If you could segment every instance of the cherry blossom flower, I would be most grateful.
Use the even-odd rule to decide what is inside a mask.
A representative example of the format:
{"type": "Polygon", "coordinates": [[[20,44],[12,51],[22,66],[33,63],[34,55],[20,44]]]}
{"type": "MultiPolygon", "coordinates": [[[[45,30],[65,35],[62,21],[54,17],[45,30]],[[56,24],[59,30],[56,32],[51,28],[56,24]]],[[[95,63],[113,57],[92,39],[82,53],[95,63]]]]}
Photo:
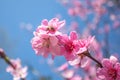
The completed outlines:
{"type": "Polygon", "coordinates": [[[32,45],[32,47],[35,51],[37,55],[41,55],[45,57],[47,57],[51,52],[51,54],[53,57],[57,55],[60,55],[61,54],[61,50],[59,45],[58,44],[58,40],[56,36],[51,35],[51,36],[47,34],[39,34],[39,35],[34,37],[31,41],[32,45]]]}
{"type": "Polygon", "coordinates": [[[102,61],[103,68],[102,66],[102,68],[98,68],[97,73],[97,74],[100,79],[109,80],[120,80],[120,63],[119,63],[117,58],[113,56],[110,56],[110,59],[109,59],[104,58],[102,61]]]}
{"type": "Polygon", "coordinates": [[[61,49],[59,45],[58,44],[58,38],[55,36],[62,34],[58,31],[62,26],[63,28],[63,26],[65,23],[65,21],[59,21],[59,19],[55,18],[54,18],[49,21],[46,19],[43,20],[40,26],[38,26],[37,30],[33,33],[34,35],[33,39],[31,41],[32,47],[35,51],[38,56],[39,54],[45,57],[47,57],[51,52],[52,57],[57,56],[55,55],[59,55],[61,54],[61,50],[59,49],[61,49]]]}
{"type": "Polygon", "coordinates": [[[20,59],[15,59],[17,60],[11,60],[11,61],[15,67],[15,68],[14,70],[12,66],[8,66],[6,70],[6,71],[11,73],[13,76],[13,80],[20,80],[21,78],[25,78],[27,75],[27,67],[26,66],[22,68],[20,59]]]}
{"type": "Polygon", "coordinates": [[[94,35],[93,37],[89,37],[86,39],[81,39],[78,41],[79,47],[79,51],[75,54],[80,54],[86,51],[87,51],[90,46],[90,45],[93,41],[95,37],[94,35]]]}
{"type": "Polygon", "coordinates": [[[81,67],[82,68],[86,67],[89,62],[89,58],[85,56],[78,56],[80,55],[76,56],[77,57],[73,60],[67,62],[72,66],[81,67]]]}
{"type": "Polygon", "coordinates": [[[73,30],[70,34],[70,36],[64,35],[58,36],[58,37],[60,41],[59,41],[61,46],[64,48],[62,50],[63,54],[68,61],[71,60],[72,60],[76,57],[75,54],[76,56],[75,52],[76,53],[78,49],[77,42],[77,33],[74,31],[73,30]]]}
{"type": "Polygon", "coordinates": [[[75,54],[76,54],[76,58],[73,60],[69,61],[69,64],[74,66],[79,64],[80,67],[85,67],[88,63],[88,56],[87,58],[84,54],[84,51],[86,53],[87,52],[89,47],[90,47],[90,45],[92,42],[94,38],[94,36],[92,37],[87,38],[89,39],[81,39],[77,41],[78,43],[77,42],[78,46],[78,50],[79,49],[75,54]]]}
{"type": "Polygon", "coordinates": [[[64,26],[65,22],[65,20],[61,21],[60,22],[58,18],[54,18],[49,21],[46,19],[43,20],[40,26],[39,25],[36,31],[39,32],[41,32],[41,30],[46,31],[44,32],[49,33],[53,34],[58,33],[58,30],[62,27],[64,26]]]}

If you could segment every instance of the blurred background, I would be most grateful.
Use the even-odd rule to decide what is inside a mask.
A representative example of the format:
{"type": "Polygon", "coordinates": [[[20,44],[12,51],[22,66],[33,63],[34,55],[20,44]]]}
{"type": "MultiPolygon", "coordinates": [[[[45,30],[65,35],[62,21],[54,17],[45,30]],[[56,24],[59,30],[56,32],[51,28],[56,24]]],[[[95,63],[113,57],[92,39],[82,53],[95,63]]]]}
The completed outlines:
{"type": "MultiPolygon", "coordinates": [[[[106,1],[100,0],[84,0],[86,1],[80,0],[0,0],[0,47],[4,49],[7,55],[12,59],[20,58],[23,66],[28,66],[28,73],[27,80],[62,80],[64,79],[59,73],[55,71],[55,67],[56,68],[61,65],[66,61],[63,57],[56,57],[53,62],[53,60],[49,57],[45,59],[41,56],[36,56],[35,53],[32,48],[30,42],[33,37],[33,31],[35,31],[38,25],[40,25],[42,20],[45,19],[51,20],[49,19],[56,17],[60,18],[60,20],[66,20],[66,24],[65,28],[62,29],[62,31],[68,33],[72,30],[76,30],[80,35],[81,36],[95,35],[96,39],[99,43],[100,44],[100,48],[104,56],[104,57],[108,57],[112,54],[117,55],[119,55],[120,51],[120,22],[120,4],[119,0],[104,0],[106,1]]],[[[12,76],[8,73],[6,73],[6,69],[7,65],[1,58],[0,60],[0,65],[1,63],[0,70],[0,80],[12,80],[12,76]]]]}

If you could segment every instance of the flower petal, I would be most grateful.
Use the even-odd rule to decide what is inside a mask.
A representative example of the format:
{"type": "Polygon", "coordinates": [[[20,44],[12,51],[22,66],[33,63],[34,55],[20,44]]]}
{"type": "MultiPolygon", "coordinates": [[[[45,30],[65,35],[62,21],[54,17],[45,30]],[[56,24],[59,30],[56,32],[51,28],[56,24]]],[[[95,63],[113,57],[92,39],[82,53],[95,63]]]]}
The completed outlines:
{"type": "Polygon", "coordinates": [[[52,46],[56,46],[58,42],[58,40],[55,36],[51,36],[50,39],[50,43],[52,46]]]}
{"type": "Polygon", "coordinates": [[[110,56],[110,61],[114,64],[119,60],[114,56],[110,56]]]}
{"type": "Polygon", "coordinates": [[[72,40],[76,40],[77,38],[77,33],[74,31],[73,30],[70,34],[70,39],[72,40]]]}
{"type": "Polygon", "coordinates": [[[48,26],[48,21],[49,20],[45,19],[43,20],[42,21],[42,25],[47,26],[48,26]]]}
{"type": "Polygon", "coordinates": [[[76,65],[80,63],[80,58],[77,58],[71,61],[68,61],[69,64],[73,66],[76,65]]]}

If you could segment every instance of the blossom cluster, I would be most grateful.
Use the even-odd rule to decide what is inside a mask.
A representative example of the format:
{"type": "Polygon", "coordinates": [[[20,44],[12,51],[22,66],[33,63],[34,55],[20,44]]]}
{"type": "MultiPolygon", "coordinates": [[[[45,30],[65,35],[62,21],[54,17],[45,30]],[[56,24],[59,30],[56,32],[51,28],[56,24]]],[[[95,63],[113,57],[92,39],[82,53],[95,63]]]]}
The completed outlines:
{"type": "Polygon", "coordinates": [[[35,51],[37,55],[41,55],[45,57],[47,57],[50,53],[54,59],[55,56],[60,56],[60,55],[65,57],[67,61],[68,61],[72,64],[76,64],[76,63],[78,64],[79,63],[81,58],[83,58],[84,55],[81,54],[83,53],[89,49],[90,45],[94,39],[94,37],[89,37],[85,39],[79,39],[77,33],[75,31],[71,31],[69,36],[66,34],[61,33],[63,32],[58,31],[60,28],[64,26],[65,22],[63,19],[63,21],[59,21],[59,19],[55,18],[54,18],[49,21],[45,19],[46,20],[43,20],[41,25],[39,26],[38,27],[36,31],[34,33],[34,38],[31,40],[32,46],[35,51]]]}
{"type": "Polygon", "coordinates": [[[6,68],[6,72],[12,73],[10,74],[13,76],[13,80],[25,80],[27,75],[27,68],[28,70],[27,66],[23,67],[22,68],[21,61],[18,57],[16,60],[12,59],[9,59],[8,56],[7,56],[2,48],[0,48],[0,57],[5,60],[5,61],[9,66],[6,68]]]}
{"type": "MultiPolygon", "coordinates": [[[[113,48],[114,47],[109,40],[110,37],[109,37],[111,29],[118,29],[120,26],[120,14],[119,16],[120,9],[119,11],[120,5],[119,6],[120,1],[118,0],[58,0],[62,2],[67,9],[68,13],[72,18],[73,23],[72,21],[70,28],[74,31],[70,31],[69,34],[64,33],[59,30],[65,25],[65,20],[60,21],[58,18],[54,18],[50,20],[44,19],[41,23],[33,33],[34,36],[31,41],[32,47],[36,54],[36,55],[40,55],[46,58],[50,55],[52,57],[51,62],[49,59],[50,66],[54,64],[52,61],[55,57],[60,56],[64,56],[64,57],[67,61],[66,63],[56,69],[65,80],[120,80],[120,64],[119,57],[110,54],[111,49],[111,44],[113,48]],[[85,26],[85,31],[83,31],[85,37],[84,39],[82,35],[78,36],[80,32],[81,32],[79,28],[80,24],[79,24],[81,20],[82,20],[86,27],[85,26]],[[95,37],[98,38],[101,33],[104,37],[104,39],[99,39],[103,41],[98,43],[95,37]],[[104,53],[105,52],[106,53],[102,55],[102,49],[101,51],[102,48],[104,53]],[[95,36],[90,36],[91,32],[95,36]],[[92,61],[96,62],[96,64],[92,63],[92,61]],[[81,73],[77,72],[81,70],[82,69],[81,73]],[[107,58],[110,57],[109,59],[107,58]]],[[[13,80],[26,80],[27,72],[27,67],[22,67],[20,59],[12,60],[14,59],[9,59],[5,53],[0,47],[0,58],[4,59],[7,64],[9,65],[6,70],[6,72],[8,72],[13,76],[13,80]]],[[[20,25],[22,29],[27,29],[32,32],[32,25],[30,24],[25,25],[24,23],[20,25]]]]}
{"type": "Polygon", "coordinates": [[[27,66],[23,67],[22,68],[20,59],[16,59],[16,60],[11,59],[11,62],[15,68],[15,70],[12,66],[8,66],[6,70],[7,72],[11,73],[12,76],[13,74],[13,80],[18,80],[26,78],[27,74],[27,66]]]}
{"type": "Polygon", "coordinates": [[[120,80],[120,64],[117,58],[113,56],[110,56],[110,59],[104,58],[102,61],[103,68],[98,68],[97,74],[100,79],[105,80],[120,80]]]}
{"type": "MultiPolygon", "coordinates": [[[[58,30],[65,25],[65,21],[59,21],[59,19],[58,18],[54,18],[49,21],[46,19],[43,20],[41,24],[36,30],[33,34],[34,34],[34,36],[31,41],[32,47],[35,51],[37,55],[41,55],[45,57],[48,57],[48,55],[51,55],[54,60],[55,55],[56,56],[64,56],[66,60],[67,60],[69,64],[73,66],[78,66],[79,64],[79,67],[84,68],[88,75],[91,75],[91,78],[88,76],[85,77],[84,80],[119,80],[120,78],[120,64],[116,57],[115,56],[111,56],[110,59],[105,59],[104,57],[101,61],[103,62],[101,62],[92,57],[89,51],[91,48],[91,46],[96,46],[96,48],[97,48],[94,35],[93,37],[89,36],[88,38],[79,38],[77,32],[75,31],[71,31],[69,35],[63,33],[58,30]],[[90,67],[92,65],[90,59],[94,61],[98,64],[98,68],[94,66],[92,67],[94,68],[90,67]],[[89,74],[92,72],[90,71],[95,71],[92,73],[93,75],[89,74]]],[[[65,67],[63,64],[63,68],[59,68],[58,71],[63,71],[62,76],[66,78],[68,80],[72,80],[77,79],[82,80],[82,77],[81,77],[77,75],[73,76],[74,75],[74,71],[72,70],[67,70],[67,66],[65,63],[65,67]]]]}

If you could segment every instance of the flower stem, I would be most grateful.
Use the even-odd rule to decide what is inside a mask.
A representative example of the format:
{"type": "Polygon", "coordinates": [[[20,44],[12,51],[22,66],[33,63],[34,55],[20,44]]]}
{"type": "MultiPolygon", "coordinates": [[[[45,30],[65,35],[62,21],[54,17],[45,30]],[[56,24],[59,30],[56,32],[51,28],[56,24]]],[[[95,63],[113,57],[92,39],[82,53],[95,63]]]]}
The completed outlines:
{"type": "Polygon", "coordinates": [[[11,66],[12,66],[13,69],[15,69],[15,67],[11,62],[9,58],[7,56],[2,48],[0,48],[0,56],[3,60],[4,59],[5,62],[11,66]]]}
{"type": "Polygon", "coordinates": [[[10,59],[6,56],[2,59],[4,59],[6,63],[7,63],[14,69],[16,69],[14,65],[11,63],[10,59]]]}
{"type": "MultiPolygon", "coordinates": [[[[8,64],[15,70],[16,70],[16,68],[13,64],[5,53],[3,49],[0,48],[0,56],[3,60],[4,58],[4,61],[8,64]]],[[[27,80],[25,78],[21,78],[21,80],[27,80]]]]}
{"type": "Polygon", "coordinates": [[[101,67],[104,67],[102,65],[98,60],[91,56],[89,52],[87,51],[83,53],[83,54],[91,59],[99,65],[99,67],[103,68],[101,67]]]}

